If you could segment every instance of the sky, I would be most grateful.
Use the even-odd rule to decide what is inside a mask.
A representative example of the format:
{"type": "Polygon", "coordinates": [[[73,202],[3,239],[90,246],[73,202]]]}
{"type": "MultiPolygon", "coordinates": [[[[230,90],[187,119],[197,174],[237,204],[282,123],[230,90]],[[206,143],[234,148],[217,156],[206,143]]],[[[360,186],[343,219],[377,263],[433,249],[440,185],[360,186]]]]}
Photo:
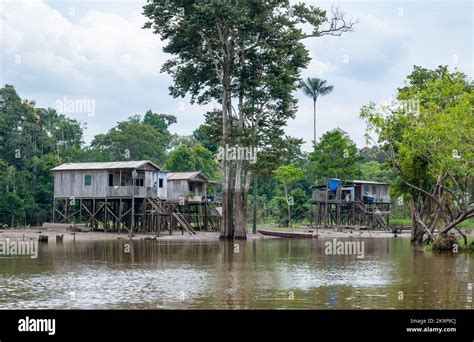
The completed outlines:
{"type": "MultiPolygon", "coordinates": [[[[96,134],[105,133],[117,123],[137,114],[143,115],[147,110],[175,115],[179,121],[170,127],[173,134],[190,135],[204,120],[204,112],[219,107],[215,102],[204,106],[189,104],[189,98],[172,98],[167,91],[173,80],[169,75],[160,73],[160,66],[171,56],[162,52],[163,42],[149,30],[141,29],[146,19],[141,13],[146,1],[126,0],[67,1],[49,0],[0,0],[0,86],[14,85],[20,97],[35,101],[37,106],[56,108],[69,117],[79,120],[86,128],[84,139],[88,144],[96,134]]],[[[430,69],[440,65],[448,65],[452,70],[456,68],[472,78],[474,66],[473,49],[473,26],[474,10],[472,1],[305,1],[327,10],[335,5],[346,13],[346,17],[358,20],[354,30],[339,37],[325,37],[304,40],[312,59],[307,69],[302,71],[302,77],[319,77],[334,85],[334,92],[317,100],[317,134],[318,138],[326,131],[339,127],[347,132],[360,148],[365,146],[365,124],[359,117],[360,107],[372,101],[378,104],[388,103],[416,64],[430,69]]],[[[297,90],[298,110],[295,120],[290,120],[286,128],[287,135],[304,139],[303,150],[310,151],[313,132],[313,113],[312,100],[297,90]]]]}

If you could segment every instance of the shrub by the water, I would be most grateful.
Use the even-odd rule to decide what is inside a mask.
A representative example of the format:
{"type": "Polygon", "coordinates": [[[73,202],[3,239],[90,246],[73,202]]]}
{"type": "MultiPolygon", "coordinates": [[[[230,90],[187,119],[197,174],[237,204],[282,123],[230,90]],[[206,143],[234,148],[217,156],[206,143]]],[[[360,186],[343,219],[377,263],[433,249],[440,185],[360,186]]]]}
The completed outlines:
{"type": "Polygon", "coordinates": [[[443,235],[437,238],[432,244],[432,250],[435,251],[452,251],[455,243],[456,244],[457,244],[457,240],[455,236],[451,234],[446,234],[448,235],[443,235]]]}

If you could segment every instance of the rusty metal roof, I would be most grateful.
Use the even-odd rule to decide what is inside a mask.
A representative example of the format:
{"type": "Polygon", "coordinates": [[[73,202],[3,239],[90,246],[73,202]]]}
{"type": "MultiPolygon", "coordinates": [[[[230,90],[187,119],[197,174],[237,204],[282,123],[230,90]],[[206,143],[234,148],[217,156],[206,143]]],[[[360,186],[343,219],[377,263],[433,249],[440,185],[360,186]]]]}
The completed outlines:
{"type": "Polygon", "coordinates": [[[108,162],[101,162],[79,163],[67,163],[63,164],[51,169],[51,171],[58,171],[81,170],[99,170],[122,169],[136,169],[142,167],[143,165],[150,164],[158,170],[162,170],[159,166],[152,162],[148,160],[142,160],[140,161],[130,161],[108,162]]]}
{"type": "Polygon", "coordinates": [[[191,180],[195,181],[198,180],[202,181],[206,181],[209,179],[200,171],[196,171],[194,172],[169,172],[167,175],[167,180],[191,180]],[[196,177],[202,178],[200,179],[196,179],[196,177]]]}

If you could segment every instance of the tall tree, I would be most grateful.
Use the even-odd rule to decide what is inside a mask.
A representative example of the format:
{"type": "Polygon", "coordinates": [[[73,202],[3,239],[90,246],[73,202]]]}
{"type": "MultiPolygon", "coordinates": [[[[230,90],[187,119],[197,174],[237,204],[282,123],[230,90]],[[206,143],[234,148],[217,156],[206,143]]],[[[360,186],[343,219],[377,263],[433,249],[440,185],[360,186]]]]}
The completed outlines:
{"type": "Polygon", "coordinates": [[[304,171],[296,167],[294,162],[292,164],[281,166],[277,169],[272,172],[276,180],[283,185],[287,205],[288,215],[288,227],[292,229],[291,216],[291,207],[294,203],[289,200],[289,189],[292,184],[301,180],[304,179],[305,174],[304,171]]]}
{"type": "Polygon", "coordinates": [[[324,133],[320,141],[315,144],[315,148],[313,152],[309,153],[308,178],[313,183],[329,177],[337,177],[346,180],[351,180],[360,176],[360,170],[358,162],[361,159],[356,145],[351,139],[348,134],[339,128],[324,133]]]}
{"type": "MultiPolygon", "coordinates": [[[[282,127],[287,119],[294,116],[296,102],[291,94],[298,84],[300,69],[306,66],[309,60],[308,53],[301,40],[306,38],[340,34],[352,29],[353,23],[345,21],[342,12],[334,9],[330,18],[325,12],[315,7],[302,4],[291,5],[288,0],[272,2],[227,0],[203,1],[176,0],[150,3],[144,6],[144,15],[150,19],[143,28],[151,28],[166,41],[164,51],[175,56],[163,65],[162,70],[172,75],[174,82],[169,91],[174,97],[190,94],[192,102],[207,103],[213,99],[221,103],[222,147],[232,143],[242,146],[261,146],[264,142],[261,131],[272,124],[282,127]],[[300,26],[305,25],[311,27],[312,32],[305,32],[300,26]]],[[[253,175],[253,167],[243,160],[229,160],[225,154],[221,161],[222,174],[222,215],[221,238],[246,238],[246,199],[253,175]],[[233,208],[235,208],[235,229],[234,233],[233,208]]]]}
{"type": "Polygon", "coordinates": [[[119,122],[116,127],[112,128],[105,134],[100,134],[96,136],[91,143],[92,148],[103,152],[110,161],[132,159],[138,160],[141,159],[151,160],[160,164],[164,163],[167,151],[170,146],[172,136],[168,129],[169,125],[176,122],[176,117],[163,114],[155,114],[148,110],[143,119],[138,115],[130,117],[127,121],[119,122]]]}
{"type": "Polygon", "coordinates": [[[8,85],[0,89],[0,174],[0,224],[6,224],[10,226],[28,224],[39,224],[47,220],[51,212],[52,194],[52,176],[49,170],[63,161],[74,151],[81,149],[83,132],[80,123],[70,119],[52,109],[36,108],[34,101],[22,100],[15,90],[13,86],[8,85]]]}
{"type": "Polygon", "coordinates": [[[314,122],[314,135],[313,144],[316,144],[316,138],[317,134],[316,127],[316,105],[318,97],[327,95],[332,92],[335,86],[327,84],[327,81],[322,79],[316,78],[307,78],[306,81],[301,81],[301,87],[305,95],[310,96],[313,100],[314,122]]]}
{"type": "MultiPolygon", "coordinates": [[[[432,70],[416,66],[409,76],[405,86],[398,89],[396,102],[390,105],[380,107],[372,103],[362,108],[361,115],[367,122],[368,128],[367,137],[374,133],[381,149],[386,152],[387,161],[398,177],[395,189],[409,200],[411,210],[412,228],[411,237],[414,242],[438,242],[443,240],[452,229],[457,229],[460,223],[474,216],[474,206],[472,188],[474,180],[474,115],[472,109],[474,105],[474,87],[472,82],[467,79],[466,75],[457,71],[451,73],[445,65],[432,70]]],[[[457,231],[464,236],[462,230],[457,231]]]]}
{"type": "Polygon", "coordinates": [[[211,152],[199,143],[185,144],[183,143],[169,153],[165,162],[164,167],[167,171],[177,172],[196,171],[202,171],[208,178],[213,179],[218,178],[217,166],[218,166],[211,152]]]}

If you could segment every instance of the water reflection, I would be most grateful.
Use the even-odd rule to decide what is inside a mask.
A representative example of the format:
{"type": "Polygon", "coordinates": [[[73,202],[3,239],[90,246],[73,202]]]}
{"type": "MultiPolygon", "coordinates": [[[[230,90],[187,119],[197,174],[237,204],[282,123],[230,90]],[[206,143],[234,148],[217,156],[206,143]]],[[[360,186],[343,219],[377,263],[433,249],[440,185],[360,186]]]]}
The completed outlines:
{"type": "Polygon", "coordinates": [[[167,308],[316,308],[320,309],[341,308],[357,309],[374,308],[470,308],[468,284],[473,282],[474,264],[470,255],[445,255],[427,254],[411,246],[407,239],[362,239],[365,244],[365,258],[359,259],[355,256],[334,255],[326,256],[324,252],[324,240],[288,240],[266,239],[235,243],[200,241],[130,241],[126,240],[91,242],[51,243],[40,246],[38,259],[22,258],[0,258],[0,308],[18,309],[35,308],[133,308],[144,309],[167,308]]]}

